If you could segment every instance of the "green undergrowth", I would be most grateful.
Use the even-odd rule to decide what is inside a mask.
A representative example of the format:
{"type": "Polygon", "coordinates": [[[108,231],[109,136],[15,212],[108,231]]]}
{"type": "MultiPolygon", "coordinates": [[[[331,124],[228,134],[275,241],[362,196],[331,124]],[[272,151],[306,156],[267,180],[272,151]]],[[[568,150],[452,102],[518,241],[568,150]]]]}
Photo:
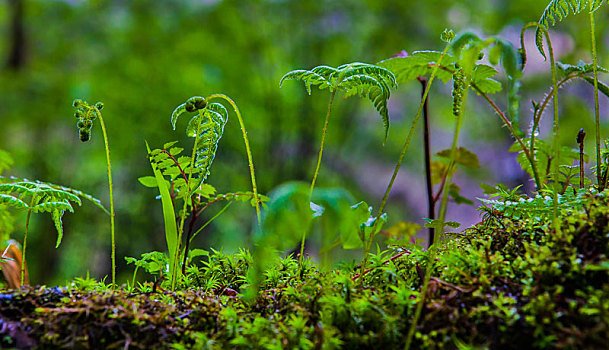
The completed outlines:
{"type": "MultiPolygon", "coordinates": [[[[172,293],[162,278],[133,287],[114,290],[91,279],[77,279],[66,288],[25,288],[0,294],[1,347],[48,348],[211,349],[402,349],[417,304],[427,265],[427,252],[415,246],[378,251],[369,257],[369,267],[362,277],[360,266],[346,264],[334,269],[320,269],[316,263],[305,259],[302,266],[292,256],[280,259],[265,272],[257,299],[250,301],[241,294],[247,287],[247,270],[253,259],[245,249],[231,255],[216,251],[194,253],[182,284],[172,293]]],[[[437,251],[425,302],[412,344],[415,348],[446,349],[547,349],[597,349],[606,347],[609,322],[609,194],[569,188],[560,198],[560,230],[555,231],[551,210],[536,210],[551,206],[552,200],[541,196],[530,198],[505,191],[482,208],[483,221],[459,233],[449,235],[437,251]]],[[[140,263],[142,269],[154,272],[154,267],[140,263]]]]}

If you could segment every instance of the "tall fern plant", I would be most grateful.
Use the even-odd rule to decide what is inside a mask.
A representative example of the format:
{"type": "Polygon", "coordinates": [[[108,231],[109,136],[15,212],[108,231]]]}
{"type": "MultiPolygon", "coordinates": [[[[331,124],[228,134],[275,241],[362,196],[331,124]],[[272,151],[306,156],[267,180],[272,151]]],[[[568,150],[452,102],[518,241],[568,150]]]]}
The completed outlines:
{"type": "Polygon", "coordinates": [[[98,119],[102,130],[107,164],[107,173],[109,192],[110,208],[111,242],[111,265],[112,269],[111,276],[113,286],[116,286],[116,255],[115,232],[115,217],[112,176],[110,151],[106,127],[101,111],[104,106],[102,102],[98,102],[92,105],[81,99],[77,99],[73,101],[73,107],[76,108],[75,117],[78,119],[77,124],[80,139],[83,143],[89,141],[91,137],[91,132],[94,120],[98,119]]]}
{"type": "Polygon", "coordinates": [[[175,130],[179,118],[184,115],[191,116],[186,128],[186,135],[195,139],[190,156],[182,155],[183,148],[178,147],[175,142],[166,143],[162,149],[151,150],[147,145],[149,158],[155,177],[143,177],[138,180],[147,187],[158,187],[160,193],[164,216],[166,240],[169,258],[169,273],[171,289],[175,289],[181,274],[185,270],[189,245],[192,240],[213,218],[196,231],[194,225],[204,210],[214,203],[222,201],[248,201],[255,207],[258,221],[260,224],[260,203],[267,198],[258,194],[252,156],[242,116],[234,101],[224,94],[216,94],[206,97],[194,96],[178,106],[172,113],[170,121],[175,130]],[[228,119],[228,111],[220,102],[210,102],[215,99],[220,99],[229,103],[235,112],[239,121],[244,140],[252,184],[252,192],[239,192],[217,195],[214,187],[206,183],[221,138],[228,119]],[[182,206],[176,216],[175,200],[183,201],[182,206]],[[187,230],[185,225],[187,217],[190,217],[190,224],[187,230]],[[182,269],[178,268],[182,260],[182,269]]]}
{"type": "MultiPolygon", "coordinates": [[[[597,172],[597,183],[599,190],[603,190],[607,185],[603,180],[602,173],[600,170],[602,162],[601,155],[600,118],[599,101],[598,72],[598,59],[596,47],[596,42],[595,13],[607,0],[551,0],[540,17],[538,23],[545,28],[549,28],[565,18],[571,14],[577,14],[583,11],[588,11],[590,30],[590,46],[592,59],[594,95],[595,117],[595,134],[596,150],[597,172]]],[[[538,29],[537,34],[537,46],[544,57],[542,37],[542,31],[538,29]]]]}
{"type": "MultiPolygon", "coordinates": [[[[333,105],[337,92],[342,91],[347,97],[356,95],[370,100],[381,117],[384,125],[386,141],[389,125],[389,115],[387,105],[391,89],[397,86],[394,74],[386,68],[370,64],[356,62],[339,66],[335,68],[327,66],[319,66],[309,70],[295,70],[287,73],[281,78],[280,87],[285,80],[299,80],[303,82],[309,95],[311,94],[311,87],[316,86],[321,90],[326,89],[330,90],[330,97],[322,131],[320,144],[315,168],[310,186],[309,195],[309,200],[313,193],[320,170],[326,137],[333,105]]],[[[300,249],[300,262],[302,262],[304,251],[304,246],[308,229],[303,232],[300,249]]]]}

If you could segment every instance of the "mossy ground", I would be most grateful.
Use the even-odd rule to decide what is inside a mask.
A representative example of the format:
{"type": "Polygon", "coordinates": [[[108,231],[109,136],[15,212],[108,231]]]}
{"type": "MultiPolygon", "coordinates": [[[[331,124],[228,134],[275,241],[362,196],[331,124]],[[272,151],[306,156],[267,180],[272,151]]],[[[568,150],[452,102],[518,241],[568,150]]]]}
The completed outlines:
{"type": "MultiPolygon", "coordinates": [[[[190,267],[182,291],[172,292],[149,286],[137,291],[99,291],[100,287],[82,280],[67,288],[25,288],[0,294],[0,331],[1,347],[97,349],[101,348],[142,349],[170,348],[177,349],[297,349],[402,349],[418,301],[422,278],[427,267],[427,252],[413,246],[383,251],[370,258],[373,268],[360,278],[355,278],[359,269],[354,265],[332,270],[321,270],[308,260],[302,269],[293,258],[284,258],[267,271],[257,299],[249,302],[240,296],[247,283],[246,273],[252,257],[245,251],[230,255],[214,252],[199,265],[190,267]]],[[[548,217],[528,210],[512,211],[488,210],[483,222],[458,234],[450,235],[438,252],[421,319],[418,324],[414,348],[467,349],[472,347],[499,349],[606,349],[609,328],[609,198],[604,194],[588,194],[575,206],[561,208],[561,229],[557,233],[548,217]]]]}

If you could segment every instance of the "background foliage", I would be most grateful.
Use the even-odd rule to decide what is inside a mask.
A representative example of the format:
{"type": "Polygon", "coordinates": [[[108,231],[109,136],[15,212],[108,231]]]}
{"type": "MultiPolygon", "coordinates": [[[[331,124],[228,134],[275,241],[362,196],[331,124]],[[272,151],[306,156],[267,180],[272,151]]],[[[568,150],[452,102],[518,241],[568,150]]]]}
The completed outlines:
{"type": "MultiPolygon", "coordinates": [[[[327,98],[308,98],[297,83],[278,88],[280,76],[293,69],[327,64],[333,66],[353,61],[376,63],[403,50],[440,49],[439,35],[446,26],[458,31],[470,29],[483,35],[502,35],[515,43],[522,23],[537,20],[547,2],[520,0],[472,1],[331,0],[309,1],[273,0],[246,1],[194,0],[62,0],[4,0],[0,4],[0,147],[12,155],[16,164],[4,174],[43,180],[78,188],[108,202],[104,155],[100,130],[93,130],[92,143],[80,144],[71,106],[74,97],[103,101],[112,154],[115,181],[119,270],[128,278],[122,256],[136,256],[145,251],[162,250],[164,239],[161,209],[154,192],[139,185],[136,178],[150,174],[144,140],[159,148],[166,139],[190,140],[167,127],[172,108],[191,96],[222,92],[232,97],[245,115],[262,193],[267,193],[286,180],[309,180],[327,98]],[[15,19],[25,29],[21,36],[12,29],[15,19]],[[13,10],[23,6],[22,16],[13,10]]],[[[420,87],[414,83],[393,93],[389,106],[391,125],[387,142],[382,146],[384,135],[372,106],[365,101],[341,100],[334,108],[331,133],[318,186],[347,188],[356,198],[378,204],[400,148],[401,141],[418,103],[420,87]]],[[[54,249],[55,235],[51,220],[36,217],[31,238],[30,276],[33,283],[59,283],[78,275],[103,276],[109,274],[109,230],[107,216],[86,204],[78,214],[64,216],[64,245],[54,249]]],[[[480,196],[479,182],[529,183],[528,176],[515,165],[515,154],[506,153],[512,141],[491,110],[475,101],[465,126],[465,146],[478,151],[482,166],[477,172],[458,176],[457,180],[469,197],[480,196]]],[[[421,221],[425,214],[422,148],[412,147],[391,199],[389,224],[404,220],[421,221]]],[[[209,180],[220,192],[248,190],[249,176],[236,120],[229,120],[209,180]]],[[[248,205],[235,205],[202,233],[196,245],[233,251],[248,244],[254,216],[248,205]]],[[[568,87],[570,95],[562,99],[561,124],[564,146],[576,147],[575,138],[580,126],[593,131],[590,87],[578,83],[568,87]]],[[[560,60],[571,63],[587,54],[588,32],[573,28],[587,28],[585,16],[575,16],[552,31],[560,60]]],[[[437,85],[431,106],[433,150],[438,151],[447,147],[452,129],[450,86],[437,85]]],[[[547,64],[534,55],[524,84],[523,117],[529,117],[527,100],[541,98],[548,80],[547,64]]],[[[600,65],[607,65],[608,13],[605,9],[597,13],[600,65]]],[[[449,219],[468,224],[479,220],[474,207],[462,206],[449,209],[449,219]]],[[[23,228],[16,219],[12,236],[21,241],[23,228]]],[[[601,99],[601,115],[607,115],[607,102],[601,99]]],[[[591,136],[585,148],[593,150],[591,136]]]]}

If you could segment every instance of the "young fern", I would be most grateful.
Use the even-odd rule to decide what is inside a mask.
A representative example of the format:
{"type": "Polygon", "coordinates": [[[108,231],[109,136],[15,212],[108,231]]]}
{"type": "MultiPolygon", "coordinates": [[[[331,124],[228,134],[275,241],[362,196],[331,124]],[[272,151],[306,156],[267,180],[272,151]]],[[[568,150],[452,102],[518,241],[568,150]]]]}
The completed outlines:
{"type": "Polygon", "coordinates": [[[32,214],[45,212],[50,214],[57,232],[56,248],[59,247],[63,237],[63,231],[62,218],[65,212],[74,212],[73,204],[82,205],[82,199],[88,200],[103,210],[108,213],[99,200],[89,195],[77,190],[49,183],[37,181],[32,181],[25,179],[0,177],[0,204],[20,210],[27,211],[25,226],[22,254],[23,258],[21,266],[21,285],[24,285],[25,273],[27,242],[30,220],[32,214]]]}
{"type": "MultiPolygon", "coordinates": [[[[285,80],[299,80],[303,82],[308,94],[311,95],[311,86],[317,86],[320,90],[328,89],[331,94],[324,123],[316,165],[310,187],[309,198],[313,194],[321,164],[327,131],[335,96],[338,91],[344,92],[347,97],[356,95],[370,100],[381,117],[383,122],[386,140],[389,127],[389,117],[387,105],[391,89],[397,87],[397,83],[394,74],[386,68],[370,64],[355,62],[356,63],[345,64],[335,68],[327,66],[319,66],[309,70],[295,70],[287,73],[280,79],[280,87],[285,80]]],[[[301,263],[304,255],[304,246],[308,229],[304,230],[302,237],[299,258],[301,263]]]]}
{"type": "Polygon", "coordinates": [[[161,195],[165,225],[165,233],[169,256],[169,274],[172,291],[176,287],[180,274],[179,266],[182,259],[182,275],[186,269],[187,256],[190,243],[195,236],[217,216],[215,216],[195,231],[195,223],[205,209],[214,203],[222,201],[248,201],[254,206],[259,218],[259,205],[267,198],[258,194],[249,144],[246,140],[246,150],[252,178],[253,192],[240,192],[217,195],[214,187],[206,183],[218,146],[228,119],[228,112],[222,104],[209,101],[213,98],[223,98],[230,102],[238,116],[242,130],[245,130],[241,116],[233,101],[224,95],[211,95],[207,99],[199,96],[191,97],[173,111],[170,121],[174,130],[180,117],[188,113],[194,113],[186,126],[186,135],[195,139],[190,157],[181,155],[184,149],[176,146],[176,142],[168,142],[160,149],[148,150],[149,157],[155,177],[143,177],[138,180],[147,187],[158,187],[161,195]],[[179,222],[176,226],[176,212],[174,208],[174,199],[183,199],[183,206],[177,217],[179,222]],[[190,223],[187,230],[185,226],[187,217],[190,217],[190,223]]]}
{"type": "MultiPolygon", "coordinates": [[[[603,0],[551,0],[542,14],[538,22],[541,27],[537,26],[536,37],[536,44],[538,49],[544,58],[546,58],[543,47],[543,34],[542,28],[546,29],[569,16],[571,14],[577,14],[585,10],[588,10],[590,29],[590,35],[593,75],[595,119],[596,154],[597,168],[602,165],[601,152],[600,119],[599,99],[598,94],[599,90],[598,77],[598,57],[596,48],[595,25],[594,13],[607,1],[603,0]]],[[[597,185],[601,191],[606,185],[602,179],[602,175],[597,170],[597,185]]]]}
{"type": "Polygon", "coordinates": [[[110,152],[106,127],[101,112],[104,106],[102,102],[97,102],[94,106],[80,99],[73,100],[73,105],[76,109],[75,116],[78,120],[77,125],[81,142],[89,141],[91,137],[91,131],[94,119],[99,119],[102,131],[106,156],[107,166],[107,174],[109,190],[110,206],[111,243],[111,262],[112,270],[111,274],[112,280],[112,285],[116,286],[116,255],[115,232],[115,218],[112,175],[111,167],[110,152]]]}

